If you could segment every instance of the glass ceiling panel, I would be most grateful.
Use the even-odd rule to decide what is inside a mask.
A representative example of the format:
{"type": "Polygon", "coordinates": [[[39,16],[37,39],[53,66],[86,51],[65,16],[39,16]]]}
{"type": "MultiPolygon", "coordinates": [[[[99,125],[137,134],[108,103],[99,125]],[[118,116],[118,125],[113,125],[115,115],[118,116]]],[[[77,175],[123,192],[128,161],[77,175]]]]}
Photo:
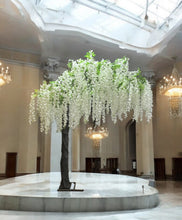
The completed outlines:
{"type": "MultiPolygon", "coordinates": [[[[152,15],[152,19],[150,20],[155,20],[156,24],[158,21],[160,25],[173,11],[178,5],[181,1],[177,0],[149,0],[148,3],[148,14],[152,15]]],[[[144,18],[145,14],[147,0],[106,0],[102,0],[105,2],[112,3],[112,4],[124,9],[141,18],[144,18]]]]}
{"type": "Polygon", "coordinates": [[[72,3],[72,0],[44,0],[39,2],[41,2],[41,6],[42,5],[48,8],[49,9],[55,10],[59,10],[63,9],[67,6],[71,4],[69,3],[72,3]]]}
{"type": "Polygon", "coordinates": [[[178,5],[182,1],[176,0],[121,0],[58,0],[41,0],[40,3],[49,9],[58,11],[67,9],[67,12],[74,9],[71,14],[80,20],[84,19],[90,16],[94,16],[94,11],[104,11],[114,16],[116,16],[116,12],[121,14],[119,15],[130,16],[134,19],[134,17],[139,19],[142,21],[146,14],[147,1],[148,3],[148,8],[147,13],[149,20],[158,25],[161,25],[165,20],[173,11],[178,5]]]}
{"type": "Polygon", "coordinates": [[[125,9],[126,11],[130,11],[129,12],[138,16],[139,15],[143,12],[144,8],[141,6],[137,4],[134,3],[136,2],[130,1],[124,1],[120,0],[122,1],[118,1],[116,5],[120,7],[121,8],[125,9]]]}
{"type": "Polygon", "coordinates": [[[83,20],[87,19],[92,16],[93,17],[97,12],[93,9],[86,7],[87,6],[76,4],[78,5],[75,5],[72,9],[70,15],[71,13],[71,17],[72,16],[79,21],[85,21],[83,20]]]}
{"type": "Polygon", "coordinates": [[[155,4],[151,4],[149,7],[149,12],[153,13],[153,15],[154,13],[156,17],[160,17],[164,19],[168,16],[170,12],[166,10],[165,9],[160,7],[159,5],[155,4]]]}
{"type": "MultiPolygon", "coordinates": [[[[91,32],[130,44],[134,44],[138,41],[138,46],[143,47],[148,45],[148,39],[155,29],[159,31],[161,35],[167,33],[168,30],[174,26],[177,19],[177,15],[175,18],[175,10],[179,5],[182,10],[182,1],[176,0],[32,0],[36,6],[36,9],[44,21],[45,23],[60,24],[77,27],[84,31],[91,31],[91,32]]],[[[177,12],[180,20],[179,11],[177,12]]],[[[155,40],[158,41],[158,36],[155,40]]]]}
{"type": "MultiPolygon", "coordinates": [[[[169,16],[176,7],[178,2],[178,0],[176,1],[174,1],[174,3],[169,0],[162,1],[160,0],[155,0],[149,5],[148,10],[149,12],[155,14],[155,19],[157,22],[158,18],[158,17],[163,18],[163,21],[169,16]]],[[[160,20],[162,21],[161,18],[160,20]]]]}

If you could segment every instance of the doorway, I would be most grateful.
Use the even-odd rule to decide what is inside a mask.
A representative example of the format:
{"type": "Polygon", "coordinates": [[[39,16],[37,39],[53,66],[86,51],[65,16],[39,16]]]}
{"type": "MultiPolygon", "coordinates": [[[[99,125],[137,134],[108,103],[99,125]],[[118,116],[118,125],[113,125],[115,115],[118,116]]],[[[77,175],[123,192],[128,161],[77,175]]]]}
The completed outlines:
{"type": "Polygon", "coordinates": [[[155,175],[155,180],[164,180],[166,179],[165,166],[165,158],[156,158],[154,159],[155,175]]]}
{"type": "Polygon", "coordinates": [[[178,180],[176,181],[181,180],[182,180],[182,158],[172,158],[172,173],[174,180],[178,180]]]}
{"type": "Polygon", "coordinates": [[[99,173],[100,173],[101,165],[101,159],[99,158],[86,158],[86,172],[99,173]]]}
{"type": "Polygon", "coordinates": [[[15,177],[16,175],[17,158],[17,153],[15,152],[9,152],[7,153],[6,154],[6,175],[5,173],[6,177],[6,178],[15,177]]]}
{"type": "Polygon", "coordinates": [[[126,146],[125,150],[126,160],[126,171],[129,171],[129,173],[136,174],[136,162],[137,164],[136,157],[136,122],[135,120],[131,120],[127,123],[126,128],[126,146]],[[134,165],[135,163],[135,167],[134,165]]]}
{"type": "Polygon", "coordinates": [[[109,171],[111,173],[117,173],[118,163],[118,158],[107,158],[106,163],[106,167],[109,171]]]}
{"type": "Polygon", "coordinates": [[[37,163],[36,172],[39,173],[40,173],[40,167],[41,161],[41,157],[37,157],[37,163]]]}

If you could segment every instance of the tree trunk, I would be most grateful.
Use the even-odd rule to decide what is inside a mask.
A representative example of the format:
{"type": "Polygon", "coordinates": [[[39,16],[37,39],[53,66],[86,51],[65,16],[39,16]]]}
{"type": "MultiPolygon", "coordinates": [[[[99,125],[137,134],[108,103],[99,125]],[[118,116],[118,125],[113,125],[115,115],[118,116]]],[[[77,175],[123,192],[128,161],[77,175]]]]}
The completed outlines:
{"type": "Polygon", "coordinates": [[[68,147],[69,139],[68,135],[69,131],[69,127],[67,125],[62,131],[62,154],[60,163],[61,175],[61,181],[58,191],[65,190],[69,190],[71,186],[71,182],[69,181],[69,177],[68,160],[68,147]]]}

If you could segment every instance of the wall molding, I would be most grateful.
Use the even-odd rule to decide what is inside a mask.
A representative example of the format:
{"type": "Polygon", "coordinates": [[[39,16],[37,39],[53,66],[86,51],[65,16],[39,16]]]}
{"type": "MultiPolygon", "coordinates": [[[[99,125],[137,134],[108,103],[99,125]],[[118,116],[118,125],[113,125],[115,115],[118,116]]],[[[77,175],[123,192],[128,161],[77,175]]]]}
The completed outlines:
{"type": "Polygon", "coordinates": [[[40,67],[41,60],[41,56],[40,54],[36,54],[25,52],[15,50],[11,49],[13,50],[8,49],[0,48],[0,59],[9,63],[17,64],[30,65],[28,66],[40,67]]]}

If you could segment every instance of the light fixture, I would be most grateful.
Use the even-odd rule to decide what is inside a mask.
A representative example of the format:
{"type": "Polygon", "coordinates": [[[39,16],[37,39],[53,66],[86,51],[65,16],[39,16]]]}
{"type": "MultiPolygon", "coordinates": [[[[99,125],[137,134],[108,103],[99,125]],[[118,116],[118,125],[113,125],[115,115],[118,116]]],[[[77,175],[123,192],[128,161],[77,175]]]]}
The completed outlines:
{"type": "Polygon", "coordinates": [[[9,83],[12,79],[11,80],[10,70],[9,72],[9,67],[2,64],[2,62],[0,62],[0,86],[2,86],[9,83]]]}
{"type": "Polygon", "coordinates": [[[177,69],[175,63],[171,75],[165,76],[163,78],[160,82],[159,89],[161,94],[167,96],[169,101],[169,111],[171,118],[175,118],[182,117],[182,77],[180,77],[177,69]]]}
{"type": "Polygon", "coordinates": [[[87,137],[94,140],[100,140],[105,138],[108,137],[109,134],[108,129],[103,126],[93,126],[95,127],[90,126],[89,128],[88,126],[85,136],[87,137]]]}
{"type": "Polygon", "coordinates": [[[93,147],[96,152],[95,151],[96,155],[94,156],[98,156],[100,151],[101,141],[103,139],[107,137],[108,137],[109,133],[107,128],[103,126],[97,126],[93,125],[95,126],[89,126],[87,129],[85,136],[93,140],[93,147]]]}

